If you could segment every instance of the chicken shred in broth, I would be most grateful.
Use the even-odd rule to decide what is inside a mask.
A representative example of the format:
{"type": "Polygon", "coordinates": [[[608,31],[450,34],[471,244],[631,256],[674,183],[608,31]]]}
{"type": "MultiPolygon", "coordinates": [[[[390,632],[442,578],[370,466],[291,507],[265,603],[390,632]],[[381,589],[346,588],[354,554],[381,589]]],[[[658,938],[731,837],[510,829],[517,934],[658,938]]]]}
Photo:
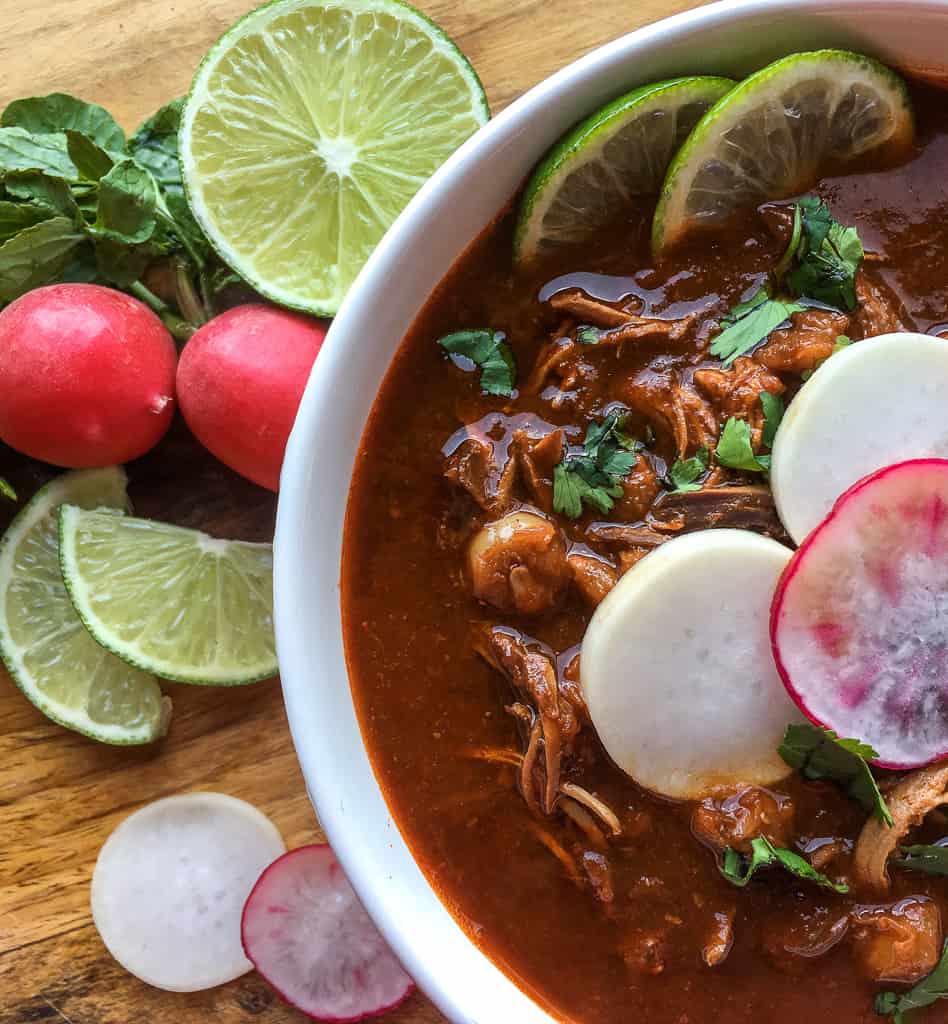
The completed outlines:
{"type": "MultiPolygon", "coordinates": [[[[432,883],[476,942],[556,1017],[591,1024],[702,1024],[713,1021],[797,1024],[805,1018],[868,1023],[879,988],[903,990],[936,967],[948,924],[948,879],[892,869],[888,858],[904,839],[930,844],[948,836],[948,767],[878,774],[897,822],[883,827],[832,783],[791,775],[770,789],[743,787],[692,803],[664,800],[643,790],[610,762],[590,725],[579,683],[580,643],[593,610],[636,562],[670,538],[699,529],[735,526],[789,544],[764,477],[711,462],[698,490],[671,492],[667,480],[672,463],[714,449],[729,418],[746,421],[755,453],[763,446],[762,391],[790,401],[804,379],[832,355],[841,334],[854,342],[899,329],[938,333],[948,314],[948,104],[936,87],[915,84],[918,140],[909,159],[895,167],[826,179],[815,190],[840,222],[857,227],[867,254],[857,274],[854,312],[808,307],[727,368],[708,351],[721,317],[762,280],[786,247],[791,222],[786,204],[767,204],[725,233],[702,237],[657,267],[648,252],[651,206],[645,202],[583,249],[565,252],[541,268],[515,272],[511,262],[512,215],[505,214],[485,232],[442,283],[401,347],[376,401],[357,462],[345,535],[343,605],[350,675],[369,753],[399,826],[432,883]],[[624,433],[643,441],[607,513],[586,506],[576,519],[554,511],[554,469],[582,444],[586,429],[619,409],[624,433]],[[437,340],[470,326],[503,330],[518,363],[514,398],[483,395],[469,366],[449,360],[437,340]],[[774,870],[737,889],[717,869],[726,847],[746,854],[757,837],[799,852],[815,869],[851,887],[840,895],[774,870]]],[[[919,1021],[948,1019],[944,1002],[912,1016],[919,1021]]]]}

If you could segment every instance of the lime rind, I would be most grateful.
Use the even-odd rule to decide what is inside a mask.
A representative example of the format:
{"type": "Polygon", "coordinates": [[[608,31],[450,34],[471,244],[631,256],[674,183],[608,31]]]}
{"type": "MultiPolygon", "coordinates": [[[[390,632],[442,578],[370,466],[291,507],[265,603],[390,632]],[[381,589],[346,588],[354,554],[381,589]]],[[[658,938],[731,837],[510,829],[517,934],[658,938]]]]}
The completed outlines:
{"type": "Polygon", "coordinates": [[[260,293],[281,305],[322,316],[334,316],[348,288],[381,237],[421,185],[454,150],[490,118],[486,95],[476,72],[451,39],[432,20],[402,0],[274,0],[242,17],[212,48],[199,67],[183,111],[179,138],[184,187],[191,209],[218,255],[260,293]],[[194,141],[195,127],[210,110],[212,118],[227,114],[227,130],[202,133],[227,156],[233,183],[222,186],[228,202],[213,201],[214,178],[194,141]],[[385,30],[364,33],[360,43],[372,51],[352,76],[354,43],[326,27],[331,20],[349,17],[354,25],[360,17],[385,30]],[[280,48],[293,41],[279,20],[313,14],[304,34],[316,39],[306,60],[289,60],[280,48]],[[209,86],[229,60],[229,77],[241,87],[227,96],[209,86]],[[316,65],[323,68],[339,57],[322,81],[316,65]],[[352,131],[359,133],[366,146],[352,145],[352,131]],[[268,145],[276,148],[262,161],[257,154],[268,145]],[[252,39],[260,43],[257,56],[250,53],[252,39]],[[234,54],[247,58],[238,68],[234,54]]]}
{"type": "Polygon", "coordinates": [[[703,113],[736,85],[731,79],[712,76],[690,76],[644,85],[614,100],[579,123],[557,143],[537,167],[525,188],[514,239],[515,258],[520,262],[530,261],[548,246],[576,242],[609,225],[634,196],[658,194],[670,159],[703,113]]]}
{"type": "Polygon", "coordinates": [[[59,538],[62,573],[71,602],[86,629],[102,647],[131,665],[166,679],[196,685],[231,686],[248,684],[275,676],[278,672],[272,617],[272,545],[214,539],[200,532],[149,520],[113,516],[64,505],[59,512],[59,538]]]}
{"type": "Polygon", "coordinates": [[[131,668],[99,646],[84,628],[72,607],[59,570],[57,507],[68,501],[90,508],[111,506],[113,515],[127,507],[126,476],[119,467],[66,473],[42,488],[15,518],[0,541],[0,656],[14,682],[38,709],[58,724],[110,745],[134,745],[152,742],[166,733],[171,713],[171,700],[162,695],[155,677],[131,668]]]}
{"type": "Polygon", "coordinates": [[[845,165],[865,153],[890,145],[896,152],[908,147],[914,135],[914,121],[906,83],[893,70],[869,57],[847,51],[827,49],[787,55],[748,77],[704,114],[669,165],[653,221],[652,244],[656,254],[677,243],[692,226],[722,224],[735,209],[795,195],[813,186],[828,164],[845,165]],[[826,109],[822,122],[819,117],[820,103],[826,109]]]}

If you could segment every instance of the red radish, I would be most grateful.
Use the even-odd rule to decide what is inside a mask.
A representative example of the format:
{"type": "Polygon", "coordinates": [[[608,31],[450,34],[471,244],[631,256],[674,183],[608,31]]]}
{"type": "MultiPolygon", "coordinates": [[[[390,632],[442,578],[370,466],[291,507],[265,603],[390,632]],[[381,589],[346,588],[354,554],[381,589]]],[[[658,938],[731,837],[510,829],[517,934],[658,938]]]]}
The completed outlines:
{"type": "Polygon", "coordinates": [[[771,639],[778,670],[791,697],[813,723],[869,744],[878,752],[877,764],[891,768],[910,768],[948,757],[948,460],[922,458],[887,467],[856,483],[838,499],[829,517],[811,533],[789,562],[774,597],[771,614],[771,639]]]}
{"type": "Polygon", "coordinates": [[[328,844],[303,846],[282,856],[265,870],[247,900],[242,916],[242,941],[247,958],[286,1001],[314,1019],[329,1022],[356,1021],[385,1012],[402,1002],[413,990],[415,985],[399,964],[357,898],[328,844]]]}
{"type": "Polygon", "coordinates": [[[188,342],[181,356],[177,377],[178,401],[188,426],[201,443],[220,460],[245,477],[276,492],[286,445],[309,374],[326,334],[326,323],[259,303],[232,308],[200,328],[188,342]]]}
{"type": "Polygon", "coordinates": [[[96,285],[67,283],[48,286],[28,292],[0,312],[0,439],[23,454],[66,468],[91,468],[123,463],[146,453],[164,436],[173,417],[176,352],[173,340],[157,316],[138,300],[115,290],[96,285]]]}

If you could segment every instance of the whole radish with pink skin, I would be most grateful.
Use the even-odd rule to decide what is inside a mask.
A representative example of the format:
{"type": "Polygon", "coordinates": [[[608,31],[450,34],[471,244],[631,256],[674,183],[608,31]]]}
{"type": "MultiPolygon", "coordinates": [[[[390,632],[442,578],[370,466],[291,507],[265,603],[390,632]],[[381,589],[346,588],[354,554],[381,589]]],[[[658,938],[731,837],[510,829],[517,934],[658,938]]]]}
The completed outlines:
{"type": "Polygon", "coordinates": [[[286,444],[315,358],[325,338],[327,325],[315,319],[262,304],[248,304],[227,311],[200,328],[188,342],[182,354],[177,372],[177,391],[180,408],[191,431],[210,452],[235,471],[269,490],[277,491],[286,444]]]}
{"type": "Polygon", "coordinates": [[[122,463],[138,457],[154,447],[170,426],[174,408],[174,386],[177,355],[173,339],[156,315],[138,300],[118,291],[98,285],[67,283],[38,288],[20,297],[0,312],[0,439],[14,449],[36,459],[67,468],[93,468],[122,463]]]}

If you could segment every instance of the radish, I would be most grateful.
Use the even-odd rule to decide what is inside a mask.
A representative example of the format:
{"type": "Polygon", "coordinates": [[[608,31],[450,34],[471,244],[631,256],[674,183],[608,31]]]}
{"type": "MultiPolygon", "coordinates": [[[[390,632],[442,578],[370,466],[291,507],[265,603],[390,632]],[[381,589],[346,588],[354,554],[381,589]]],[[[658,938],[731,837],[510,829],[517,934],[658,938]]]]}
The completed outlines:
{"type": "Polygon", "coordinates": [[[742,784],[768,785],[786,776],[790,769],[776,752],[787,724],[801,719],[780,683],[770,649],[766,619],[774,589],[792,553],[784,545],[744,530],[717,529],[697,532],[668,541],[629,570],[595,610],[583,640],[580,664],[582,688],[592,723],[612,760],[642,786],[673,799],[699,799],[718,787],[742,784]]]}
{"type": "Polygon", "coordinates": [[[180,408],[191,431],[212,454],[240,474],[270,490],[277,491],[285,448],[312,367],[327,332],[325,322],[262,304],[251,304],[228,310],[199,329],[185,346],[178,369],[177,386],[180,408]]]}
{"type": "Polygon", "coordinates": [[[830,515],[793,555],[774,597],[771,618],[771,636],[777,667],[790,695],[811,722],[870,745],[877,753],[876,763],[887,768],[910,768],[948,757],[948,460],[922,459],[890,466],[857,483],[840,498],[830,515]]]}
{"type": "Polygon", "coordinates": [[[836,499],[852,484],[878,469],[908,459],[924,457],[948,457],[948,341],[915,333],[898,333],[867,339],[839,351],[808,380],[789,406],[777,432],[772,451],[771,484],[779,516],[789,535],[799,543],[828,515],[836,499]]]}
{"type": "Polygon", "coordinates": [[[173,417],[176,350],[172,338],[156,315],[139,301],[113,289],[88,284],[66,283],[39,288],[21,296],[0,312],[0,438],[17,451],[54,465],[72,468],[91,468],[123,463],[144,454],[161,440],[173,417]]]}
{"type": "Polygon", "coordinates": [[[287,1002],[316,1020],[336,1022],[355,1021],[385,1012],[402,1002],[415,989],[411,978],[405,973],[358,900],[328,844],[317,844],[296,849],[282,856],[263,873],[246,902],[242,920],[242,938],[246,954],[260,973],[287,1002]]]}
{"type": "Polygon", "coordinates": [[[124,820],[102,846],[93,874],[91,900],[93,920],[110,954],[130,972],[153,987],[188,993],[220,985],[253,969],[241,950],[240,917],[243,905],[262,869],[286,849],[279,832],[263,814],[243,801],[221,794],[204,792],[174,796],[151,803],[124,820]]]}

